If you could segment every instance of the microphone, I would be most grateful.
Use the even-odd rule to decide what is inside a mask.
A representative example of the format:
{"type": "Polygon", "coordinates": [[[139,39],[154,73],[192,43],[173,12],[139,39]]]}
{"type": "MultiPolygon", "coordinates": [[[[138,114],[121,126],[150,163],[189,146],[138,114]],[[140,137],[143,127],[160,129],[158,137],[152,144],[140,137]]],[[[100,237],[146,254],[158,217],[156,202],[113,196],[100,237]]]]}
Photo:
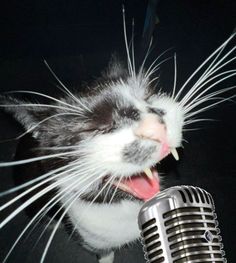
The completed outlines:
{"type": "Polygon", "coordinates": [[[196,263],[215,262],[213,263],[227,262],[221,241],[220,230],[218,224],[214,203],[211,195],[206,191],[198,187],[188,186],[174,186],[163,191],[156,196],[145,203],[139,213],[138,222],[141,233],[141,241],[145,255],[146,263],[196,263]]]}

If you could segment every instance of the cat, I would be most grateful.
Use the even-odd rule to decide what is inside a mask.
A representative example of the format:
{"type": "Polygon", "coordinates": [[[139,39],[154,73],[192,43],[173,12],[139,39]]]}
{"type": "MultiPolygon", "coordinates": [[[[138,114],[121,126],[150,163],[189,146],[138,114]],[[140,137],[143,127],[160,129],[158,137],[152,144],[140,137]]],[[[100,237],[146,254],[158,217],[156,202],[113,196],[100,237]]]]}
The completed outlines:
{"type": "MultiPolygon", "coordinates": [[[[42,255],[41,262],[44,261],[51,242],[59,226],[65,218],[72,228],[71,233],[75,235],[84,248],[96,254],[99,263],[113,263],[115,250],[138,239],[140,235],[137,222],[138,214],[143,203],[159,193],[161,189],[161,180],[155,165],[172,153],[175,160],[179,159],[177,148],[181,147],[183,142],[183,131],[187,125],[201,120],[193,118],[200,113],[226,100],[217,101],[218,95],[233,88],[222,89],[211,92],[212,87],[223,81],[224,77],[229,78],[236,75],[235,71],[220,71],[226,64],[231,62],[230,56],[234,48],[224,55],[224,50],[235,35],[232,35],[201,65],[177,92],[175,83],[171,94],[162,93],[155,84],[156,80],[153,76],[160,64],[160,58],[156,59],[149,68],[145,69],[145,58],[137,73],[127,45],[128,69],[114,58],[106,71],[83,93],[73,93],[62,84],[51,68],[47,65],[64,90],[65,96],[58,98],[35,92],[28,93],[48,99],[50,103],[34,103],[23,101],[11,96],[1,96],[1,106],[6,112],[11,114],[27,131],[22,135],[29,135],[34,145],[28,150],[30,154],[28,158],[7,163],[1,163],[1,167],[39,162],[42,168],[43,173],[10,191],[23,190],[26,186],[30,186],[16,197],[3,205],[0,210],[5,209],[17,200],[24,197],[29,193],[34,192],[32,196],[27,198],[19,207],[0,222],[0,228],[10,222],[17,214],[42,197],[47,194],[53,192],[53,196],[37,211],[22,232],[2,262],[6,262],[11,252],[26,232],[37,220],[55,206],[59,204],[59,208],[52,216],[48,224],[58,217],[42,255]],[[184,94],[186,87],[191,79],[202,70],[206,66],[197,82],[184,94]]],[[[9,190],[1,194],[6,195],[9,190]]]]}

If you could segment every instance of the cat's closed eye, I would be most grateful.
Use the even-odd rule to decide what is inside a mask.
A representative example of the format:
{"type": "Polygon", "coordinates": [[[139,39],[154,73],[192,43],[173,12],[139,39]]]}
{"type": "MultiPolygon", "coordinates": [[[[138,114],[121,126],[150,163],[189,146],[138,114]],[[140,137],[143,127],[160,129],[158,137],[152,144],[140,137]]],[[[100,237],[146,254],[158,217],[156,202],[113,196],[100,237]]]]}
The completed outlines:
{"type": "Polygon", "coordinates": [[[130,106],[131,107],[123,108],[120,110],[119,109],[119,113],[120,117],[125,118],[129,118],[129,119],[137,121],[140,120],[140,113],[137,108],[136,110],[134,107],[130,106]]]}
{"type": "Polygon", "coordinates": [[[166,113],[166,111],[162,109],[158,108],[149,107],[148,110],[149,113],[153,113],[158,115],[159,117],[163,117],[166,113]]]}

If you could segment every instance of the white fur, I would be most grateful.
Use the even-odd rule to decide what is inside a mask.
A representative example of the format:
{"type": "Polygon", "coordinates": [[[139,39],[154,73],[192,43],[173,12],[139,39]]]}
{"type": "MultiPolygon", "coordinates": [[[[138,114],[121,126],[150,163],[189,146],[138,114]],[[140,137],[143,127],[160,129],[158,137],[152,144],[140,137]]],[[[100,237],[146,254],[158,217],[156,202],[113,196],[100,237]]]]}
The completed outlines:
{"type": "Polygon", "coordinates": [[[99,263],[112,263],[114,260],[114,252],[111,252],[110,254],[106,256],[101,258],[99,261],[99,263]]]}
{"type": "Polygon", "coordinates": [[[166,114],[163,117],[165,123],[167,128],[167,131],[168,141],[171,147],[175,148],[180,146],[181,145],[182,137],[182,130],[184,122],[184,112],[182,106],[169,97],[165,96],[157,97],[159,96],[152,96],[150,102],[152,106],[159,108],[164,110],[166,114]]]}
{"type": "Polygon", "coordinates": [[[138,221],[137,223],[138,216],[142,203],[137,201],[136,202],[128,200],[125,200],[120,203],[108,204],[96,204],[88,205],[88,203],[79,199],[71,208],[68,213],[73,224],[77,228],[79,232],[89,245],[98,249],[107,249],[116,247],[120,247],[127,243],[131,242],[137,239],[139,236],[138,221]]]}

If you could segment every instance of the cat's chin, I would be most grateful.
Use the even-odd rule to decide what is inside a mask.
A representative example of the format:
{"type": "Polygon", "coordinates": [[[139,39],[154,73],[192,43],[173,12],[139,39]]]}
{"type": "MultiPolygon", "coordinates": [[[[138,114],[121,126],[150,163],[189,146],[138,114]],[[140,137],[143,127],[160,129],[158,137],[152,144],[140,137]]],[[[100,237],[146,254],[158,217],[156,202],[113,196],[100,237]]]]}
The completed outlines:
{"type": "Polygon", "coordinates": [[[113,184],[114,186],[136,198],[146,201],[150,199],[160,192],[160,182],[158,174],[156,168],[152,168],[150,169],[146,169],[144,172],[127,177],[121,180],[117,179],[113,184]]]}

